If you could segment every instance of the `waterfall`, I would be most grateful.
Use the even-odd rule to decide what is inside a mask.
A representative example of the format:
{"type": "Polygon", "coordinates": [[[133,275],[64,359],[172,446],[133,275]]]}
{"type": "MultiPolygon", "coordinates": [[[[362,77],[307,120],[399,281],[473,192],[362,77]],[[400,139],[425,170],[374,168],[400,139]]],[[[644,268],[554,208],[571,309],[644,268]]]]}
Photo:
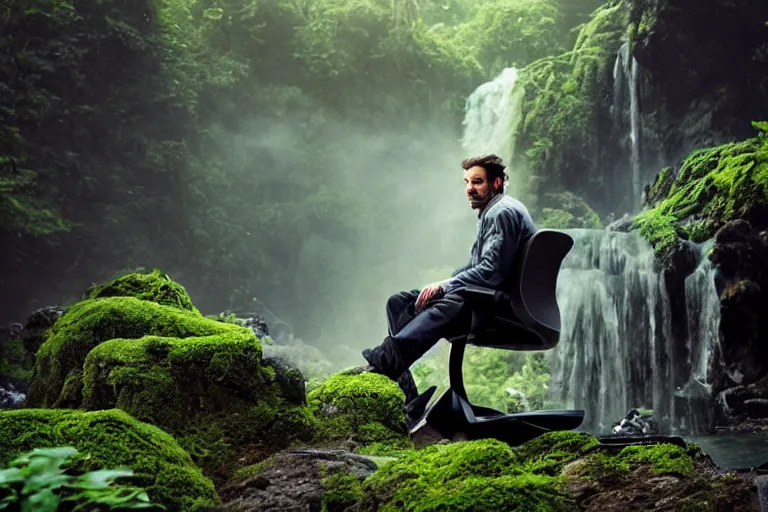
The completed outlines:
{"type": "Polygon", "coordinates": [[[661,274],[656,270],[653,249],[639,234],[594,230],[567,230],[576,243],[563,263],[557,286],[557,295],[561,310],[562,324],[560,343],[551,353],[551,400],[560,406],[586,410],[585,427],[605,432],[632,407],[651,409],[661,425],[672,423],[675,415],[675,399],[672,387],[675,365],[672,348],[669,302],[661,274]]]}
{"type": "Polygon", "coordinates": [[[514,68],[506,68],[493,80],[479,86],[467,99],[465,117],[463,123],[464,128],[463,147],[468,154],[476,155],[490,153],[495,153],[502,157],[506,162],[510,162],[514,153],[515,135],[521,116],[522,87],[516,87],[519,72],[514,68]]]}
{"type": "Polygon", "coordinates": [[[685,296],[688,321],[688,335],[686,344],[688,356],[689,377],[684,387],[675,394],[685,399],[687,412],[681,427],[692,433],[704,433],[711,429],[713,419],[712,414],[713,410],[710,403],[711,387],[709,380],[709,367],[718,336],[720,317],[719,297],[715,285],[715,270],[707,255],[713,244],[713,239],[700,246],[700,262],[695,271],[685,279],[685,296]]]}
{"type": "Polygon", "coordinates": [[[633,208],[639,206],[642,191],[641,174],[639,108],[638,79],[638,64],[632,53],[629,41],[625,41],[619,49],[613,70],[614,90],[614,114],[618,121],[628,106],[629,120],[630,160],[632,192],[631,204],[633,208]],[[625,90],[628,98],[624,99],[625,90]]]}

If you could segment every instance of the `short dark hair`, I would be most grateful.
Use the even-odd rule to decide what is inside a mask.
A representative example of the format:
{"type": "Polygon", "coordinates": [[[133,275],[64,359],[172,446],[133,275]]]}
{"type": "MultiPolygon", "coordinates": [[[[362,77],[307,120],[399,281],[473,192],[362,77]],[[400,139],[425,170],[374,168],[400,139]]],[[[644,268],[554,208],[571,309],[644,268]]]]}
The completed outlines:
{"type": "Polygon", "coordinates": [[[464,171],[476,166],[483,167],[486,171],[488,182],[493,183],[497,177],[502,179],[502,191],[508,178],[508,177],[505,171],[507,165],[503,162],[502,158],[494,154],[472,157],[463,160],[461,165],[464,171]]]}

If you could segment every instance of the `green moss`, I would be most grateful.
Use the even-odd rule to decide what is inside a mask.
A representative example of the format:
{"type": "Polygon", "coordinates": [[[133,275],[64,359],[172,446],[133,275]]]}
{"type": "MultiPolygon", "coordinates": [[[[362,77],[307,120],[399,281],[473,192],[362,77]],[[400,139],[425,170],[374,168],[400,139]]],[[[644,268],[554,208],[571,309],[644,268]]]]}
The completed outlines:
{"type": "Polygon", "coordinates": [[[172,280],[167,274],[163,274],[160,270],[156,269],[148,273],[135,272],[120,276],[106,283],[94,287],[88,290],[85,295],[85,299],[94,299],[104,297],[134,297],[139,299],[198,313],[184,287],[172,280]]]}
{"type": "Polygon", "coordinates": [[[279,384],[263,371],[261,345],[249,329],[208,319],[192,312],[130,297],[110,297],[82,301],[75,305],[57,321],[38,353],[35,373],[28,398],[30,405],[41,407],[80,407],[90,410],[119,408],[139,419],[160,427],[177,437],[179,442],[208,475],[217,480],[224,479],[236,468],[239,455],[244,449],[271,454],[295,441],[312,439],[318,423],[304,406],[284,402],[279,384]]]}
{"type": "MultiPolygon", "coordinates": [[[[749,219],[768,208],[768,138],[762,131],[757,137],[743,141],[695,151],[687,157],[664,198],[648,210],[644,211],[635,218],[635,225],[654,246],[658,256],[667,261],[679,245],[679,237],[702,241],[712,236],[725,222],[739,218],[749,219]]],[[[662,188],[660,181],[669,180],[668,175],[662,172],[651,190],[662,188]]],[[[754,123],[755,127],[760,129],[760,123],[754,123]]]]}
{"type": "Polygon", "coordinates": [[[191,511],[208,509],[217,505],[219,501],[212,482],[203,476],[187,454],[170,435],[155,427],[138,421],[122,411],[114,410],[91,412],[56,410],[24,409],[0,412],[0,464],[6,464],[18,456],[34,448],[62,446],[73,446],[87,457],[83,462],[88,470],[123,467],[131,467],[137,476],[137,485],[146,487],[151,500],[166,506],[168,510],[191,511]]]}
{"type": "Polygon", "coordinates": [[[547,193],[540,198],[539,203],[542,208],[536,219],[537,225],[542,228],[561,229],[583,228],[588,229],[601,229],[602,225],[599,216],[587,203],[583,198],[569,192],[547,193]]]}
{"type": "Polygon", "coordinates": [[[110,297],[78,302],[57,320],[36,355],[36,363],[26,402],[33,407],[75,407],[79,405],[77,398],[81,385],[80,376],[84,361],[90,350],[105,341],[117,338],[135,339],[147,335],[166,336],[180,338],[232,333],[249,333],[248,329],[207,319],[195,313],[130,297],[110,297]]]}
{"type": "Polygon", "coordinates": [[[342,470],[336,470],[324,477],[321,481],[325,491],[322,497],[322,502],[323,512],[342,512],[353,506],[362,500],[363,496],[362,483],[359,477],[342,470]]]}
{"type": "Polygon", "coordinates": [[[229,465],[240,447],[259,445],[268,452],[283,448],[296,439],[309,440],[317,427],[315,418],[303,407],[287,404],[282,400],[278,384],[265,381],[260,367],[261,347],[250,331],[243,329],[209,336],[178,338],[146,336],[137,340],[115,339],[100,344],[88,354],[84,366],[83,408],[92,409],[118,407],[129,412],[139,419],[157,425],[178,436],[180,442],[209,474],[230,471],[229,465]]]}
{"type": "Polygon", "coordinates": [[[406,432],[404,410],[405,396],[397,384],[385,376],[373,373],[353,374],[341,372],[331,376],[308,393],[307,402],[310,409],[323,423],[324,436],[330,438],[344,438],[351,437],[362,443],[391,442],[405,436],[406,432]]]}
{"type": "Polygon", "coordinates": [[[25,356],[23,343],[21,339],[17,337],[12,337],[5,339],[0,339],[0,375],[13,380],[27,382],[31,379],[31,364],[25,356]]]}
{"type": "Polygon", "coordinates": [[[618,480],[626,476],[630,473],[630,467],[629,463],[620,458],[603,453],[594,453],[587,456],[584,460],[584,471],[583,478],[592,480],[607,481],[618,480]]]}
{"type": "Polygon", "coordinates": [[[518,463],[518,457],[508,445],[495,440],[481,440],[441,445],[434,445],[408,454],[399,459],[385,464],[364,482],[364,510],[373,510],[373,503],[380,503],[380,512],[409,511],[442,511],[446,512],[471,511],[554,511],[566,509],[568,501],[561,479],[549,476],[524,473],[518,463]]]}
{"type": "Polygon", "coordinates": [[[580,31],[573,49],[566,53],[537,60],[521,69],[519,83],[525,90],[522,108],[522,115],[517,142],[534,177],[532,192],[539,196],[555,187],[586,193],[601,185],[599,142],[594,134],[598,133],[597,124],[602,98],[610,96],[612,85],[609,75],[605,73],[620,46],[627,22],[627,11],[621,3],[613,5],[607,4],[597,9],[580,31]]]}
{"type": "Polygon", "coordinates": [[[668,444],[659,444],[651,446],[629,446],[625,448],[618,454],[618,458],[630,464],[646,463],[650,463],[652,472],[658,474],[673,474],[683,476],[687,476],[693,474],[694,470],[694,463],[692,457],[686,453],[686,450],[676,445],[668,444]]]}
{"type": "Polygon", "coordinates": [[[594,436],[584,433],[569,431],[550,432],[529,441],[518,448],[518,454],[522,463],[528,471],[541,474],[558,475],[566,464],[592,452],[599,446],[599,442],[594,436]]]}
{"type": "Polygon", "coordinates": [[[384,457],[397,456],[401,456],[408,453],[414,449],[414,445],[409,437],[397,437],[387,441],[378,441],[358,447],[354,451],[359,454],[384,457]]]}
{"type": "Polygon", "coordinates": [[[241,468],[234,472],[232,479],[233,482],[240,482],[249,478],[259,473],[274,461],[274,457],[271,456],[255,464],[252,464],[241,468]]]}

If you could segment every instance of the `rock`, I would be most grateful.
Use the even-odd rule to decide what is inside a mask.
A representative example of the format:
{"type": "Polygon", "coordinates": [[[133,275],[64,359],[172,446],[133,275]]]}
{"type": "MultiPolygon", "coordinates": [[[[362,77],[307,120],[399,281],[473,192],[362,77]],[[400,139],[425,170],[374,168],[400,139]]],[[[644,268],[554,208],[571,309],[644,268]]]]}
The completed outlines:
{"type": "Polygon", "coordinates": [[[254,473],[241,480],[226,486],[221,490],[222,499],[225,503],[223,510],[230,511],[287,512],[302,512],[326,510],[330,512],[343,510],[338,506],[349,502],[343,494],[345,490],[353,499],[357,497],[362,480],[373,473],[375,464],[365,458],[342,452],[317,451],[298,453],[283,452],[258,465],[254,473]]]}
{"type": "MultiPolygon", "coordinates": [[[[218,482],[224,480],[237,466],[237,459],[260,459],[298,440],[310,440],[318,423],[303,405],[303,379],[289,364],[277,364],[278,369],[265,367],[262,357],[262,345],[249,328],[205,318],[196,310],[128,296],[110,296],[84,300],[69,308],[46,333],[46,337],[37,354],[35,373],[29,388],[26,404],[31,407],[78,408],[89,410],[120,408],[138,419],[155,425],[174,435],[206,474],[218,482]]],[[[177,302],[180,287],[164,283],[157,289],[157,279],[150,279],[148,293],[154,290],[167,290],[169,302],[177,302]]],[[[136,296],[151,296],[131,287],[136,296]]],[[[138,280],[125,279],[131,283],[142,282],[138,280]]]]}
{"type": "Polygon", "coordinates": [[[45,338],[45,331],[50,328],[63,313],[63,308],[56,306],[51,306],[39,309],[32,313],[24,325],[20,333],[20,336],[23,343],[24,349],[29,355],[35,355],[45,338]]]}
{"type": "Polygon", "coordinates": [[[271,367],[275,372],[275,381],[280,389],[281,395],[287,402],[298,405],[306,405],[306,400],[305,379],[300,370],[294,365],[284,358],[273,356],[262,359],[265,367],[271,367]]]}
{"type": "Polygon", "coordinates": [[[405,397],[398,385],[387,377],[376,373],[361,373],[361,368],[356,367],[336,374],[330,377],[308,393],[307,400],[310,410],[321,420],[323,435],[329,439],[350,439],[359,444],[373,446],[377,455],[387,455],[389,450],[412,447],[407,435],[405,419],[405,397]]]}
{"type": "Polygon", "coordinates": [[[81,453],[88,455],[87,467],[92,470],[131,467],[140,478],[139,483],[147,487],[148,495],[152,501],[163,505],[169,510],[188,512],[214,507],[220,502],[211,480],[204,477],[189,456],[170,435],[158,428],[136,420],[121,410],[111,410],[90,412],[48,409],[22,409],[0,412],[0,466],[35,448],[49,448],[63,446],[73,446],[81,453]]]}
{"type": "Polygon", "coordinates": [[[622,217],[608,224],[605,229],[609,231],[628,232],[632,230],[633,226],[633,217],[626,213],[622,217]]]}
{"type": "Polygon", "coordinates": [[[746,415],[751,418],[768,418],[768,399],[764,398],[754,398],[752,399],[748,399],[744,401],[744,407],[746,415]]]}

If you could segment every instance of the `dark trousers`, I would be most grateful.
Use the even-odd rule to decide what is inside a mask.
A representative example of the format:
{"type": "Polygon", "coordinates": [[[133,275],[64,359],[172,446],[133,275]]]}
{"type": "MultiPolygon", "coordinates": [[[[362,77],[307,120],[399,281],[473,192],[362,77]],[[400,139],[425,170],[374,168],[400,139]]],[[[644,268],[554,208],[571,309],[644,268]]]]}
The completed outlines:
{"type": "Polygon", "coordinates": [[[415,303],[420,290],[399,292],[389,298],[386,305],[389,335],[382,344],[365,353],[367,361],[378,371],[396,380],[415,362],[442,338],[463,334],[469,330],[471,319],[461,296],[449,294],[430,302],[419,312],[415,312],[415,303]]]}

